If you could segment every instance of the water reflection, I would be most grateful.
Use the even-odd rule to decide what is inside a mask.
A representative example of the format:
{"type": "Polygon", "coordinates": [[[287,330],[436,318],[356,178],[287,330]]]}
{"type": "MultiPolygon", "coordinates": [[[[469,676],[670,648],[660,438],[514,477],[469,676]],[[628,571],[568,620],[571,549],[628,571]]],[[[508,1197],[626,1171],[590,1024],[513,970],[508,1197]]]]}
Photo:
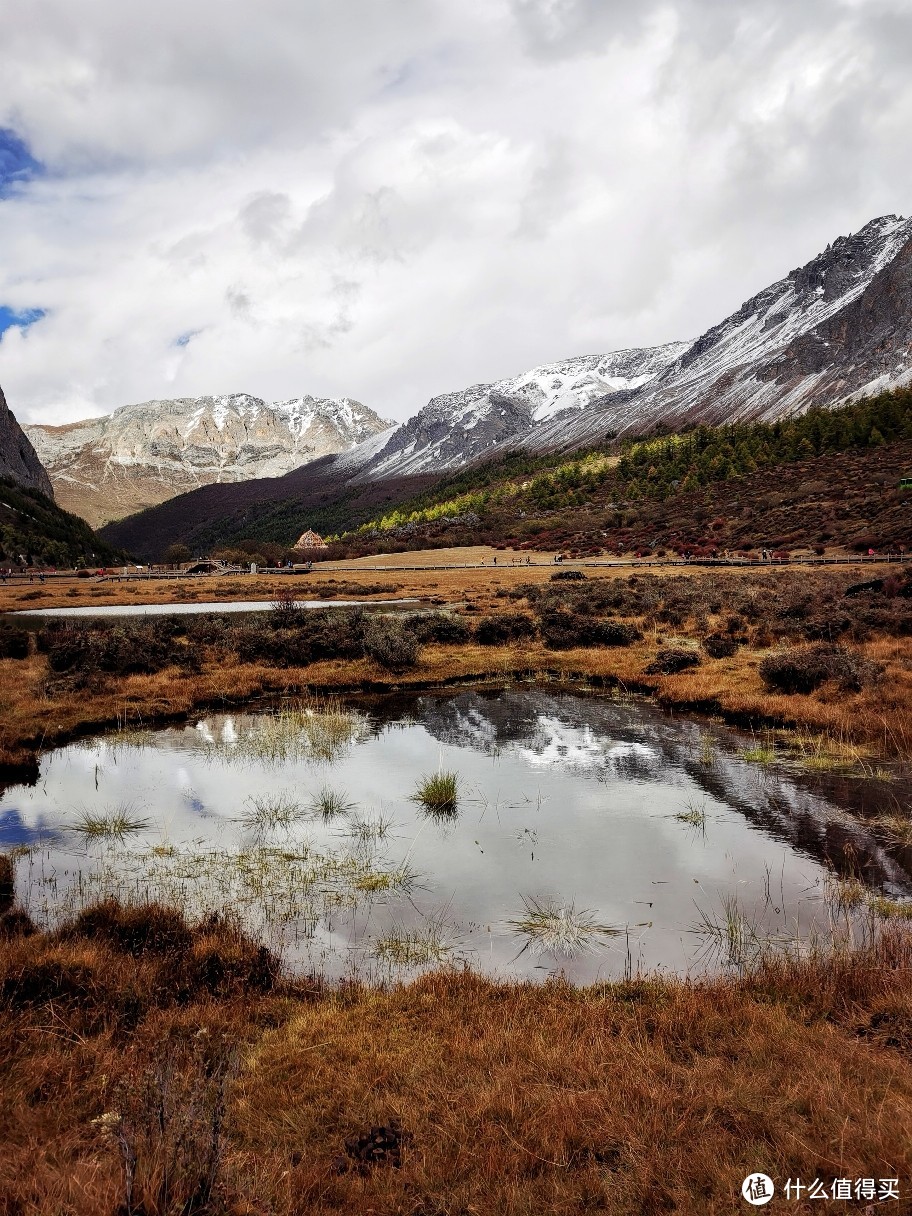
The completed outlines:
{"type": "Polygon", "coordinates": [[[5,844],[42,845],[19,861],[20,883],[35,914],[49,919],[102,894],[174,900],[197,912],[229,905],[298,963],[336,976],[356,971],[367,979],[426,965],[467,961],[498,974],[537,976],[560,970],[579,982],[658,966],[684,971],[703,965],[707,922],[741,942],[767,934],[804,935],[828,923],[825,888],[830,872],[852,874],[893,896],[912,895],[910,874],[838,797],[838,783],[813,783],[795,774],[749,763],[738,735],[666,717],[646,704],[532,690],[377,699],[354,709],[333,704],[286,707],[264,713],[214,715],[162,730],[102,737],[45,755],[36,787],[11,789],[0,801],[0,829],[5,844]],[[429,818],[420,791],[422,782],[451,775],[457,787],[451,814],[429,818]],[[143,827],[117,834],[110,808],[133,807],[143,827]]]}

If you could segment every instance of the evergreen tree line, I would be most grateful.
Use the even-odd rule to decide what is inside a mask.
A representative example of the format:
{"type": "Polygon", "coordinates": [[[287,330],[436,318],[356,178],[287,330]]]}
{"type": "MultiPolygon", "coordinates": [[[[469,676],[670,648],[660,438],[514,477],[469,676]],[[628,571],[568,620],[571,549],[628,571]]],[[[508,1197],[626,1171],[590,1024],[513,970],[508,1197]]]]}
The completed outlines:
{"type": "Polygon", "coordinates": [[[83,562],[110,564],[121,555],[98,537],[84,520],[63,510],[37,490],[23,486],[8,478],[0,477],[0,566],[17,565],[21,557],[38,564],[68,567],[83,562]]]}
{"type": "Polygon", "coordinates": [[[624,484],[626,498],[666,498],[679,491],[688,491],[713,482],[750,474],[761,468],[847,450],[873,448],[902,439],[912,439],[912,390],[906,389],[877,395],[834,410],[816,408],[798,417],[767,423],[745,423],[715,428],[701,426],[687,433],[654,438],[625,445],[616,474],[624,484]]]}

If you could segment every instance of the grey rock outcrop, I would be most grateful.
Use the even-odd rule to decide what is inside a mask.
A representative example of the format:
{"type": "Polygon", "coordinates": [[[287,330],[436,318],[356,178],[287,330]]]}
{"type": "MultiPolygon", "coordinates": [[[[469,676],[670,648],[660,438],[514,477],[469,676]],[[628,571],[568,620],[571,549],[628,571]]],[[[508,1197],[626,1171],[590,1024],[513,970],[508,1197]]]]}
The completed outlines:
{"type": "Polygon", "coordinates": [[[53,481],[60,504],[97,527],[204,485],[281,476],[308,462],[329,454],[344,452],[390,426],[362,403],[346,398],[337,400],[306,397],[272,404],[242,393],[225,396],[160,400],[121,407],[110,415],[60,426],[33,425],[27,430],[53,481]]]}
{"type": "Polygon", "coordinates": [[[0,475],[10,477],[21,484],[37,489],[50,498],[54,497],[51,481],[34,448],[9,408],[2,390],[0,388],[0,475]]]}

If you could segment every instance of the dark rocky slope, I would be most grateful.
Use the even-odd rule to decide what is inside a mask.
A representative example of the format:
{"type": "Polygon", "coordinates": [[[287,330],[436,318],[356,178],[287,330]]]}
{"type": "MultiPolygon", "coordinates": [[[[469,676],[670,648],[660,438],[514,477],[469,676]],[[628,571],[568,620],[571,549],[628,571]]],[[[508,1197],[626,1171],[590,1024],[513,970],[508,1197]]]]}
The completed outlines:
{"type": "Polygon", "coordinates": [[[39,490],[49,498],[53,498],[53,491],[50,479],[33,448],[8,406],[4,394],[0,388],[0,475],[11,479],[22,485],[39,490]]]}

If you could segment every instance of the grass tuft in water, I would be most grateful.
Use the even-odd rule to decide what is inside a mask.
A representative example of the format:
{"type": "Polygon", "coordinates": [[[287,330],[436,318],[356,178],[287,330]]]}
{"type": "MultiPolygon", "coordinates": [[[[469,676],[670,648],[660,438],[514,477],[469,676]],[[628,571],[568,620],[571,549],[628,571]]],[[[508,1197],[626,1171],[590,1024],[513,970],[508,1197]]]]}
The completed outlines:
{"type": "Polygon", "coordinates": [[[862,882],[855,878],[833,878],[827,877],[825,884],[825,898],[830,907],[840,912],[852,911],[861,908],[865,903],[868,897],[868,890],[862,882]]]}
{"type": "Polygon", "coordinates": [[[912,846],[912,817],[908,812],[896,811],[878,817],[872,822],[879,834],[890,844],[895,846],[908,847],[912,846]]]}
{"type": "Polygon", "coordinates": [[[123,841],[127,836],[147,830],[150,823],[148,819],[135,814],[130,807],[122,806],[99,812],[83,811],[71,826],[72,830],[83,836],[86,840],[106,840],[123,841]]]}
{"type": "Polygon", "coordinates": [[[422,777],[411,800],[421,805],[429,814],[440,816],[452,816],[458,812],[459,792],[459,783],[458,776],[455,772],[441,770],[436,773],[422,777]]]}
{"type": "Polygon", "coordinates": [[[761,745],[757,745],[742,752],[741,757],[745,762],[767,765],[773,764],[776,759],[776,755],[775,751],[772,747],[761,745]]]}
{"type": "Polygon", "coordinates": [[[525,915],[507,923],[513,931],[526,937],[527,941],[523,949],[530,948],[535,954],[552,953],[573,957],[591,949],[599,940],[619,935],[623,930],[597,921],[590,910],[577,910],[574,903],[564,904],[554,900],[541,901],[523,897],[525,915]]]}
{"type": "Polygon", "coordinates": [[[884,920],[900,920],[907,921],[912,920],[912,901],[895,899],[881,894],[876,894],[869,897],[869,907],[874,915],[884,920]]]}
{"type": "Polygon", "coordinates": [[[379,814],[373,817],[352,816],[346,834],[354,838],[357,844],[367,846],[375,844],[386,839],[390,834],[395,821],[391,818],[379,814]]]}
{"type": "Polygon", "coordinates": [[[339,758],[343,752],[366,735],[369,729],[369,720],[357,711],[348,709],[336,697],[305,702],[273,712],[260,715],[236,739],[211,741],[204,744],[205,752],[217,758],[274,765],[283,762],[300,760],[330,763],[339,758]]]}
{"type": "Polygon", "coordinates": [[[714,737],[709,732],[701,732],[700,736],[699,755],[699,761],[701,765],[706,768],[711,768],[715,766],[716,752],[716,745],[714,737]]]}
{"type": "Polygon", "coordinates": [[[706,812],[705,805],[699,805],[692,802],[686,804],[685,809],[675,814],[673,817],[679,821],[701,830],[705,831],[706,821],[706,812]]]}
{"type": "Polygon", "coordinates": [[[267,831],[290,826],[305,816],[305,810],[295,798],[287,792],[274,795],[252,796],[247,800],[244,811],[240,817],[240,821],[247,830],[267,831]]]}
{"type": "Polygon", "coordinates": [[[694,931],[704,939],[707,952],[725,965],[742,973],[760,960],[772,945],[771,936],[763,933],[757,923],[751,920],[743,911],[736,895],[725,895],[722,900],[721,915],[714,916],[700,908],[699,921],[694,931]]]}
{"type": "Polygon", "coordinates": [[[327,821],[347,814],[355,809],[355,804],[349,800],[345,792],[324,785],[319,792],[312,797],[310,803],[310,813],[327,821]]]}
{"type": "Polygon", "coordinates": [[[452,954],[453,946],[447,939],[443,919],[435,917],[419,928],[411,929],[395,925],[384,935],[373,940],[373,954],[382,961],[401,967],[417,967],[444,964],[452,954]]]}

